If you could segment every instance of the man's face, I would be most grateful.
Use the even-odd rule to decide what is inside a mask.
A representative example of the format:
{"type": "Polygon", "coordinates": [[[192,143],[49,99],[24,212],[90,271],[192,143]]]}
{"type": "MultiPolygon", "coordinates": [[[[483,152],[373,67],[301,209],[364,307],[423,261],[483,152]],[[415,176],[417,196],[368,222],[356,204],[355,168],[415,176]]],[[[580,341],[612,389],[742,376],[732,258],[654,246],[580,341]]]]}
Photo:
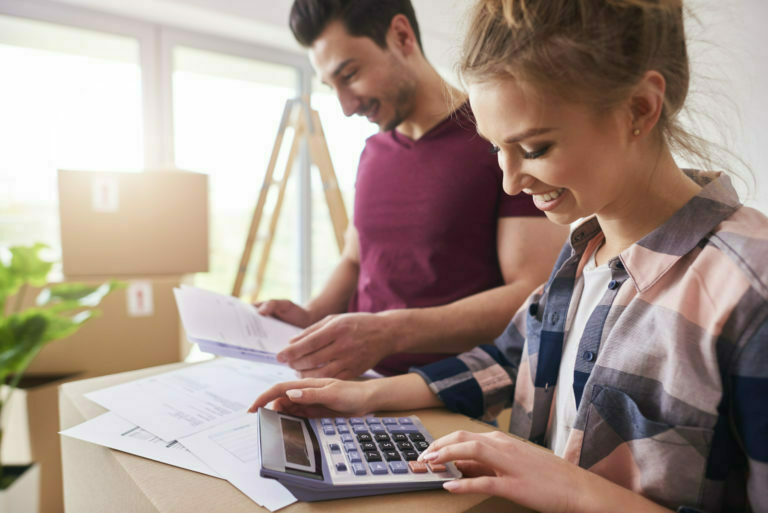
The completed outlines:
{"type": "Polygon", "coordinates": [[[341,22],[332,22],[323,32],[310,48],[310,59],[315,70],[322,82],[333,88],[339,99],[343,112],[347,117],[355,114],[367,117],[369,121],[378,125],[382,131],[391,130],[408,118],[411,114],[415,87],[415,80],[402,55],[380,47],[368,37],[353,37],[348,33],[341,22]]]}

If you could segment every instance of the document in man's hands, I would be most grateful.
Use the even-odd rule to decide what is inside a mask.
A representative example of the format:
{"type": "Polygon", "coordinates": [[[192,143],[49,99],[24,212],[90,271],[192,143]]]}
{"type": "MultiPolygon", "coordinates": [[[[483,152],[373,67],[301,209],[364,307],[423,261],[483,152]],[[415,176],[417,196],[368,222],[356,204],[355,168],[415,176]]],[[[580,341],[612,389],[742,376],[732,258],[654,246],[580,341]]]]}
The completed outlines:
{"type": "Polygon", "coordinates": [[[273,318],[260,315],[255,307],[236,298],[189,286],[174,289],[177,305],[184,328],[190,341],[196,343],[202,351],[229,357],[273,363],[277,363],[276,354],[288,344],[290,339],[302,331],[302,329],[273,318]]]}

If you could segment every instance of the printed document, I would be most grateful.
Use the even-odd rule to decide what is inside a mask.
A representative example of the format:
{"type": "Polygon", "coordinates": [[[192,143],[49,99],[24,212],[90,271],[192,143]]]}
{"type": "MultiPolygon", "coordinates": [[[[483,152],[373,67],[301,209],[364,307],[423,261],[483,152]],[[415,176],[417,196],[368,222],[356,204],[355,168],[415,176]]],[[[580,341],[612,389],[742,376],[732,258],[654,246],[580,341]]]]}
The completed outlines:
{"type": "Polygon", "coordinates": [[[227,422],[180,440],[189,450],[242,492],[260,505],[274,511],[295,502],[295,497],[277,480],[259,477],[260,464],[259,456],[258,415],[243,413],[238,417],[227,422]]]}
{"type": "Polygon", "coordinates": [[[86,397],[123,418],[164,440],[173,441],[206,429],[239,416],[246,411],[258,395],[273,385],[285,381],[297,379],[294,371],[287,367],[227,358],[221,358],[88,393],[86,397]]]}
{"type": "Polygon", "coordinates": [[[179,443],[175,441],[169,442],[161,439],[113,413],[109,412],[61,432],[62,435],[118,450],[178,467],[220,478],[222,477],[200,460],[179,443]]]}
{"type": "Polygon", "coordinates": [[[236,298],[189,286],[174,289],[174,294],[184,329],[190,341],[197,343],[202,351],[224,356],[277,363],[275,355],[289,343],[290,339],[301,333],[302,329],[271,317],[260,315],[255,307],[236,298]]]}

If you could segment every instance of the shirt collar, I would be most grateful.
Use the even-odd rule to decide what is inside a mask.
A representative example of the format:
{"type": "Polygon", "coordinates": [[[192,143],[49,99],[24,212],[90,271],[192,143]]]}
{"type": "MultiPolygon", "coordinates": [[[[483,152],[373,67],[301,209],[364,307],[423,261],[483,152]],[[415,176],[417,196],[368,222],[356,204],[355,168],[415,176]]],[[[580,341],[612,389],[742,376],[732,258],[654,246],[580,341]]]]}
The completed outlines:
{"type": "MultiPolygon", "coordinates": [[[[686,174],[698,184],[702,186],[702,190],[664,223],[622,252],[619,258],[639,292],[645,291],[655,283],[683,256],[687,254],[703,241],[723,220],[727,218],[741,206],[736,192],[729,177],[722,173],[709,173],[686,170],[686,174]]],[[[592,217],[575,228],[570,236],[570,243],[575,254],[583,253],[589,241],[601,231],[597,218],[592,217]]]]}

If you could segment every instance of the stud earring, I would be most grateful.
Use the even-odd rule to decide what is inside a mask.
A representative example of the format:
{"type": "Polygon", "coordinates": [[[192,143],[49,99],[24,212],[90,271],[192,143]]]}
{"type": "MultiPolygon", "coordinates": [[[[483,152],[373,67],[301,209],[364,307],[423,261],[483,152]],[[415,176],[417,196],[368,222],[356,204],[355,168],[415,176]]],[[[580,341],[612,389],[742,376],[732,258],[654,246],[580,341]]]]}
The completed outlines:
{"type": "Polygon", "coordinates": [[[639,136],[640,134],[640,130],[639,128],[635,128],[632,133],[633,133],[634,136],[639,136]]]}

